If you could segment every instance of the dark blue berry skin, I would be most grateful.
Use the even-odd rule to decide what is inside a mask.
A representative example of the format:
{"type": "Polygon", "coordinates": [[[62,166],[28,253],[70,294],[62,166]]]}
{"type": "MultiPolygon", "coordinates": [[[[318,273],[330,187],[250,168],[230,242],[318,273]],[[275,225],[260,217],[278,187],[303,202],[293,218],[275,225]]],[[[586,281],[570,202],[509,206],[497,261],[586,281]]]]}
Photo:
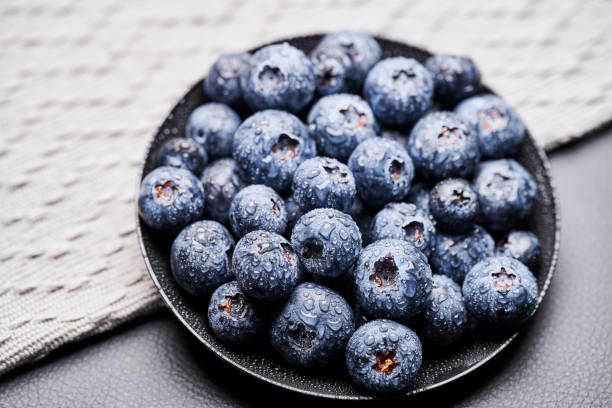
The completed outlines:
{"type": "Polygon", "coordinates": [[[191,295],[200,296],[209,293],[221,284],[233,279],[230,260],[235,242],[232,236],[226,228],[217,222],[204,220],[195,222],[183,229],[174,241],[171,250],[171,268],[174,278],[181,287],[191,295]]]}
{"type": "Polygon", "coordinates": [[[187,137],[193,139],[204,147],[210,159],[213,160],[217,158],[228,157],[232,155],[232,142],[234,134],[241,122],[241,120],[237,113],[228,106],[220,103],[207,103],[195,109],[190,115],[187,122],[186,131],[187,137]]]}
{"type": "Polygon", "coordinates": [[[204,189],[200,181],[190,171],[180,168],[164,166],[154,170],[142,180],[138,203],[140,217],[150,228],[171,234],[175,234],[187,225],[201,217],[204,209],[204,189]]]}
{"type": "Polygon", "coordinates": [[[389,202],[401,200],[408,192],[414,175],[414,166],[412,160],[402,145],[393,141],[377,137],[368,139],[357,146],[349,158],[348,165],[355,179],[358,193],[365,204],[372,206],[381,206],[389,202]]]}
{"type": "Polygon", "coordinates": [[[537,198],[537,186],[533,177],[526,169],[513,159],[499,159],[482,162],[477,168],[473,182],[473,186],[479,197],[480,213],[481,222],[490,230],[501,231],[510,229],[526,220],[532,212],[537,198]]]}
{"type": "Polygon", "coordinates": [[[418,336],[411,330],[405,326],[392,320],[380,319],[366,323],[357,329],[348,342],[346,349],[346,363],[348,371],[352,378],[360,387],[375,393],[390,393],[404,391],[414,382],[422,362],[422,347],[418,336]]]}
{"type": "Polygon", "coordinates": [[[315,89],[315,77],[312,64],[302,51],[286,43],[267,46],[259,50],[252,56],[249,66],[241,77],[242,96],[253,111],[268,109],[280,109],[295,113],[299,112],[312,100],[315,89]]]}
{"type": "Polygon", "coordinates": [[[287,112],[276,110],[266,110],[257,113],[246,119],[235,133],[233,147],[233,157],[238,165],[242,178],[252,184],[265,184],[280,192],[286,192],[290,190],[295,170],[303,161],[316,155],[315,141],[309,136],[307,127],[295,116],[287,112]]]}
{"type": "Polygon", "coordinates": [[[432,273],[425,255],[412,244],[402,240],[390,239],[383,239],[375,242],[363,249],[353,271],[355,300],[371,315],[378,318],[387,318],[405,321],[419,313],[422,309],[431,290],[432,273]]]}
{"type": "Polygon", "coordinates": [[[231,203],[229,213],[229,219],[232,230],[237,237],[241,237],[249,232],[257,230],[263,230],[273,232],[279,234],[283,234],[286,228],[287,220],[285,205],[284,200],[272,189],[264,185],[251,185],[244,188],[237,193],[231,203]]]}
{"type": "Polygon", "coordinates": [[[498,256],[506,256],[514,258],[531,268],[537,267],[537,262],[541,252],[541,247],[539,239],[534,233],[527,231],[514,230],[510,232],[497,243],[496,247],[498,256]]]}
{"type": "Polygon", "coordinates": [[[287,240],[281,236],[272,232],[257,230],[247,234],[239,240],[234,251],[232,259],[233,270],[240,289],[249,296],[262,301],[272,301],[288,297],[291,293],[301,278],[301,271],[297,254],[287,240]]]}
{"type": "Polygon", "coordinates": [[[224,343],[237,344],[245,344],[256,339],[257,335],[261,333],[264,327],[264,321],[262,313],[254,302],[245,295],[240,289],[236,281],[232,281],[219,286],[212,294],[208,307],[208,319],[209,325],[215,336],[224,343]]]}
{"type": "Polygon", "coordinates": [[[348,31],[326,34],[311,54],[311,60],[313,64],[316,77],[316,85],[319,95],[326,95],[345,92],[350,93],[358,93],[369,70],[381,57],[382,51],[376,40],[368,34],[348,31]]]}
{"type": "Polygon", "coordinates": [[[479,206],[478,196],[471,186],[469,182],[463,179],[454,178],[450,178],[441,181],[434,186],[430,193],[429,205],[431,213],[437,223],[438,228],[451,233],[462,233],[467,232],[473,229],[474,223],[478,214],[479,206]]]}
{"type": "Polygon", "coordinates": [[[205,193],[205,214],[209,218],[224,224],[229,225],[229,220],[228,216],[231,203],[234,197],[245,185],[239,175],[235,161],[229,158],[223,158],[215,161],[207,166],[202,173],[201,181],[204,187],[205,193]]]}
{"type": "Polygon", "coordinates": [[[492,328],[514,327],[529,318],[535,310],[538,297],[538,288],[536,279],[530,270],[523,264],[514,258],[506,257],[493,257],[484,260],[475,265],[466,276],[462,290],[467,310],[480,321],[492,328]]]}
{"type": "Polygon", "coordinates": [[[404,126],[417,120],[432,104],[434,90],[432,77],[429,71],[414,59],[402,57],[396,57],[381,60],[369,71],[364,84],[364,95],[380,123],[391,126],[404,126]]]}
{"type": "Polygon", "coordinates": [[[355,262],[361,250],[362,241],[361,234],[357,225],[349,215],[330,208],[321,208],[310,211],[302,216],[293,229],[291,237],[291,242],[306,270],[313,275],[335,278],[339,276],[355,262]]]}
{"type": "Polygon", "coordinates": [[[293,184],[293,196],[304,212],[317,208],[334,208],[347,213],[351,207],[356,194],[355,180],[351,172],[346,165],[335,159],[319,156],[304,161],[297,169],[294,175],[293,184]]]}
{"type": "Polygon", "coordinates": [[[248,68],[251,56],[247,53],[229,53],[220,56],[211,67],[204,82],[204,90],[206,94],[212,101],[226,104],[235,107],[239,107],[242,101],[242,97],[240,85],[240,77],[248,68]]]}
{"type": "Polygon", "coordinates": [[[479,70],[471,58],[443,54],[439,54],[429,57],[425,63],[425,67],[433,74],[435,93],[435,98],[440,101],[447,104],[454,104],[466,98],[475,94],[480,88],[481,75],[479,70]]]}
{"type": "Polygon", "coordinates": [[[411,243],[427,256],[429,256],[435,244],[436,236],[436,230],[434,225],[428,214],[417,208],[414,204],[406,203],[389,203],[380,211],[376,215],[373,220],[370,235],[371,240],[375,241],[383,239],[397,239],[407,241],[411,243]]]}
{"type": "Polygon", "coordinates": [[[318,100],[310,111],[307,120],[311,137],[316,141],[318,154],[335,158],[345,162],[349,156],[358,144],[365,140],[376,136],[378,128],[374,115],[367,102],[357,95],[343,94],[337,94],[324,97],[318,100]]]}
{"type": "Polygon", "coordinates": [[[297,286],[282,310],[272,322],[271,331],[271,343],[274,348],[284,360],[293,365],[306,368],[326,365],[338,359],[342,354],[347,342],[354,330],[354,323],[352,310],[344,298],[334,291],[322,285],[310,282],[306,282],[297,286]]]}
{"type": "Polygon", "coordinates": [[[472,96],[463,101],[455,108],[455,112],[472,130],[478,138],[480,154],[484,158],[496,158],[511,157],[515,155],[524,138],[526,128],[514,108],[502,99],[494,95],[472,96]]]}
{"type": "Polygon", "coordinates": [[[451,112],[440,111],[430,113],[418,121],[410,133],[407,149],[413,160],[417,172],[429,181],[437,181],[450,177],[468,177],[473,173],[480,159],[477,136],[456,115],[451,112]]]}
{"type": "Polygon", "coordinates": [[[432,290],[426,301],[425,307],[421,316],[422,326],[422,334],[425,340],[429,343],[436,346],[445,346],[453,343],[462,337],[469,326],[468,315],[464,302],[461,287],[450,278],[444,275],[434,274],[432,290]]]}
{"type": "Polygon", "coordinates": [[[409,134],[395,129],[384,128],[380,130],[379,136],[385,139],[393,140],[403,146],[407,149],[407,146],[409,134]]]}
{"type": "Polygon", "coordinates": [[[186,169],[193,173],[194,175],[199,176],[208,162],[208,156],[205,149],[192,139],[184,138],[173,138],[166,141],[162,146],[158,152],[157,159],[157,166],[167,166],[186,169]]]}
{"type": "Polygon", "coordinates": [[[465,234],[449,235],[438,232],[436,239],[436,246],[430,258],[430,264],[435,274],[445,274],[461,285],[465,276],[475,264],[488,257],[494,256],[495,250],[495,243],[492,237],[485,229],[480,226],[476,225],[471,232],[465,234]]]}
{"type": "Polygon", "coordinates": [[[429,204],[430,200],[430,191],[425,183],[420,182],[412,185],[409,192],[405,198],[406,201],[415,205],[419,209],[428,215],[430,214],[429,204]]]}

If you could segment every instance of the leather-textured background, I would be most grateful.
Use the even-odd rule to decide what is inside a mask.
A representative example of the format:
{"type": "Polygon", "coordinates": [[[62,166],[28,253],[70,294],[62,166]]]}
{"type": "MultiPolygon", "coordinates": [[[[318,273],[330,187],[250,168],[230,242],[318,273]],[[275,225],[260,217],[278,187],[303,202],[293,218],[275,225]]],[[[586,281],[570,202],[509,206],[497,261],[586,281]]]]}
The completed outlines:
{"type": "MultiPolygon", "coordinates": [[[[554,180],[560,197],[562,221],[562,240],[559,266],[548,293],[539,311],[514,343],[486,365],[467,376],[446,386],[409,399],[393,403],[437,406],[444,405],[490,407],[612,406],[612,272],[611,251],[612,216],[611,212],[612,130],[584,142],[558,150],[551,155],[554,180]]],[[[284,391],[251,378],[228,366],[209,353],[166,312],[150,318],[132,323],[117,332],[66,348],[33,366],[20,368],[0,385],[0,407],[84,407],[179,406],[183,407],[256,406],[310,402],[319,406],[344,406],[349,404],[319,400],[284,391]]]]}

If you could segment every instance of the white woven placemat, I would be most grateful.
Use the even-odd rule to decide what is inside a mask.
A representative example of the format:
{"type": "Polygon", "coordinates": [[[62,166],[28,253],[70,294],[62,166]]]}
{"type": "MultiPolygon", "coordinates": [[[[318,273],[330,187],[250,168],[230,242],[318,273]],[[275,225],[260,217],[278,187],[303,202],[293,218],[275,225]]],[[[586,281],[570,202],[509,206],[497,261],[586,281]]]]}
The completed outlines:
{"type": "Polygon", "coordinates": [[[134,202],[136,176],[146,144],[165,115],[189,85],[205,74],[210,63],[222,52],[244,50],[264,42],[295,34],[348,29],[362,30],[426,47],[433,51],[471,55],[478,62],[486,82],[515,105],[536,138],[548,148],[578,136],[612,118],[612,8],[610,2],[574,0],[560,2],[551,0],[501,2],[375,1],[312,0],[267,2],[217,1],[80,2],[75,0],[35,1],[3,1],[0,7],[0,176],[0,373],[39,357],[65,343],[109,329],[126,320],[160,306],[160,300],[143,264],[135,235],[134,202]]]}

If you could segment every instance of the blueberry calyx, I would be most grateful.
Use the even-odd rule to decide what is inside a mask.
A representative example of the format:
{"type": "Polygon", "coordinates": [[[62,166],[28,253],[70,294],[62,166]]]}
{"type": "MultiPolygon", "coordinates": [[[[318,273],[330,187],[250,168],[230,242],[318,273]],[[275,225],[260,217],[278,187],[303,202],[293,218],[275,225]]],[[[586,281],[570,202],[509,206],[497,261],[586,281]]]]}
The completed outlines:
{"type": "Polygon", "coordinates": [[[288,329],[287,334],[293,341],[297,346],[303,349],[312,348],[312,341],[316,338],[316,334],[314,331],[310,330],[302,323],[298,323],[297,327],[294,329],[288,329]]]}
{"type": "Polygon", "coordinates": [[[380,288],[389,287],[389,286],[394,287],[396,286],[396,279],[398,268],[396,264],[392,254],[390,253],[375,262],[374,267],[375,271],[370,277],[370,279],[376,282],[380,288]]]}
{"type": "Polygon", "coordinates": [[[167,181],[162,185],[157,185],[153,188],[157,193],[156,201],[160,202],[164,202],[170,204],[173,200],[178,191],[177,187],[173,185],[171,181],[167,181]]]}
{"type": "Polygon", "coordinates": [[[250,306],[245,297],[240,293],[230,296],[226,296],[226,304],[220,303],[218,304],[218,308],[224,311],[229,314],[239,318],[244,318],[250,307],[250,306]]]}
{"type": "Polygon", "coordinates": [[[516,280],[516,275],[512,273],[508,274],[504,267],[501,267],[499,272],[493,273],[491,275],[496,281],[495,285],[496,287],[506,291],[512,289],[512,281],[516,280]]]}
{"type": "Polygon", "coordinates": [[[398,365],[396,357],[396,351],[385,351],[383,352],[378,352],[376,355],[376,361],[373,365],[372,368],[379,372],[381,372],[389,376],[398,365]]]}

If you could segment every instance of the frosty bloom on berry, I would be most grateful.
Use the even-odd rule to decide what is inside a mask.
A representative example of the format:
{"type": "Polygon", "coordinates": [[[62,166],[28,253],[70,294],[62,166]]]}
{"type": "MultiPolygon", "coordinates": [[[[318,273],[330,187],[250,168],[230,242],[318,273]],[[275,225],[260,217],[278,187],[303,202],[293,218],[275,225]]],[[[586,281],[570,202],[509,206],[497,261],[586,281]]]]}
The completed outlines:
{"type": "Polygon", "coordinates": [[[345,161],[358,144],[367,139],[376,136],[378,128],[374,115],[366,101],[356,95],[342,94],[337,94],[324,97],[318,100],[310,111],[307,121],[310,133],[317,145],[318,154],[345,161]]]}
{"type": "Polygon", "coordinates": [[[251,299],[246,296],[239,288],[236,281],[232,281],[219,286],[213,293],[209,302],[208,311],[208,319],[209,325],[215,336],[222,341],[233,344],[244,344],[257,338],[264,328],[263,314],[259,306],[251,299]]]}
{"type": "Polygon", "coordinates": [[[231,156],[231,147],[234,134],[241,122],[240,116],[228,106],[220,103],[207,103],[195,109],[190,115],[187,122],[186,131],[186,136],[194,140],[203,146],[211,159],[231,156]]]}
{"type": "Polygon", "coordinates": [[[363,249],[353,271],[353,280],[355,297],[361,306],[371,315],[375,317],[406,320],[416,315],[422,310],[427,296],[431,290],[432,273],[425,255],[412,244],[402,240],[390,239],[384,239],[375,242],[363,249]]]}
{"type": "Polygon", "coordinates": [[[479,149],[483,158],[496,158],[511,157],[516,154],[525,136],[525,127],[514,108],[496,95],[472,96],[462,102],[455,108],[455,112],[462,120],[466,122],[477,136],[479,141],[479,149]]]}
{"type": "Polygon", "coordinates": [[[303,162],[297,169],[294,176],[293,185],[293,196],[304,212],[317,208],[333,208],[345,212],[349,211],[353,203],[356,193],[355,181],[352,173],[346,165],[334,159],[326,157],[314,157],[303,162]]]}
{"type": "Polygon", "coordinates": [[[297,113],[308,104],[314,95],[315,87],[315,78],[312,64],[302,51],[286,43],[263,47],[252,56],[248,68],[242,75],[240,84],[243,98],[253,111],[268,109],[282,109],[293,113],[297,113]]]}
{"type": "Polygon", "coordinates": [[[190,223],[200,218],[204,209],[204,189],[199,180],[189,171],[185,169],[165,166],[155,169],[142,180],[138,201],[139,214],[143,221],[151,228],[167,233],[174,234],[190,223]]]}
{"type": "Polygon", "coordinates": [[[452,112],[434,112],[426,115],[417,122],[410,134],[407,146],[407,150],[413,160],[417,172],[429,181],[437,181],[450,177],[469,177],[473,172],[480,159],[477,136],[452,112]]]}
{"type": "Polygon", "coordinates": [[[229,53],[220,56],[211,67],[204,82],[204,89],[207,96],[213,101],[227,104],[234,107],[240,107],[241,99],[240,76],[247,70],[251,56],[247,53],[229,53]]]}
{"type": "Polygon", "coordinates": [[[381,57],[382,51],[376,40],[370,35],[357,32],[345,31],[325,35],[311,54],[311,59],[316,77],[317,92],[321,95],[326,95],[345,92],[356,93],[360,90],[367,73],[370,69],[381,57]]]}
{"type": "Polygon", "coordinates": [[[273,321],[271,328],[271,343],[275,350],[290,364],[302,367],[310,367],[327,365],[340,357],[345,346],[354,329],[354,323],[352,310],[347,302],[337,293],[319,284],[309,282],[298,285],[284,307],[273,321]]]}
{"type": "Polygon", "coordinates": [[[358,145],[349,158],[348,165],[355,179],[358,193],[364,203],[373,206],[380,206],[392,201],[399,201],[408,193],[414,174],[414,166],[412,160],[402,145],[393,141],[377,137],[368,139],[358,145]]]}
{"type": "Polygon", "coordinates": [[[407,389],[414,381],[422,362],[422,348],[420,340],[414,332],[405,326],[394,321],[383,319],[379,319],[366,323],[357,329],[348,342],[345,355],[348,371],[354,381],[360,386],[371,392],[382,393],[398,392],[407,389]]]}
{"type": "Polygon", "coordinates": [[[180,286],[191,295],[198,296],[209,293],[220,284],[228,281],[233,278],[231,259],[235,241],[227,229],[215,221],[198,221],[184,228],[174,241],[171,249],[170,262],[171,270],[175,279],[180,286]]]}
{"type": "Polygon", "coordinates": [[[393,126],[405,126],[418,119],[432,104],[434,87],[431,73],[415,60],[411,58],[399,57],[382,59],[369,72],[366,78],[363,92],[377,119],[383,124],[393,126]]]}
{"type": "Polygon", "coordinates": [[[493,328],[500,328],[516,326],[530,317],[535,310],[538,296],[538,288],[536,280],[531,271],[523,264],[515,259],[507,257],[493,257],[484,260],[475,265],[466,276],[462,289],[467,309],[480,321],[493,328]]]}
{"type": "Polygon", "coordinates": [[[241,176],[251,184],[266,184],[280,193],[286,192],[290,189],[295,171],[302,162],[316,155],[316,149],[314,141],[309,135],[306,126],[295,116],[287,112],[276,110],[265,110],[254,114],[245,120],[235,132],[233,144],[233,157],[238,165],[241,176]]]}
{"type": "Polygon", "coordinates": [[[380,211],[376,215],[373,220],[370,233],[372,242],[382,239],[397,239],[404,240],[411,243],[428,257],[435,244],[436,231],[433,223],[428,214],[417,208],[414,204],[404,203],[389,203],[380,211]]]}

